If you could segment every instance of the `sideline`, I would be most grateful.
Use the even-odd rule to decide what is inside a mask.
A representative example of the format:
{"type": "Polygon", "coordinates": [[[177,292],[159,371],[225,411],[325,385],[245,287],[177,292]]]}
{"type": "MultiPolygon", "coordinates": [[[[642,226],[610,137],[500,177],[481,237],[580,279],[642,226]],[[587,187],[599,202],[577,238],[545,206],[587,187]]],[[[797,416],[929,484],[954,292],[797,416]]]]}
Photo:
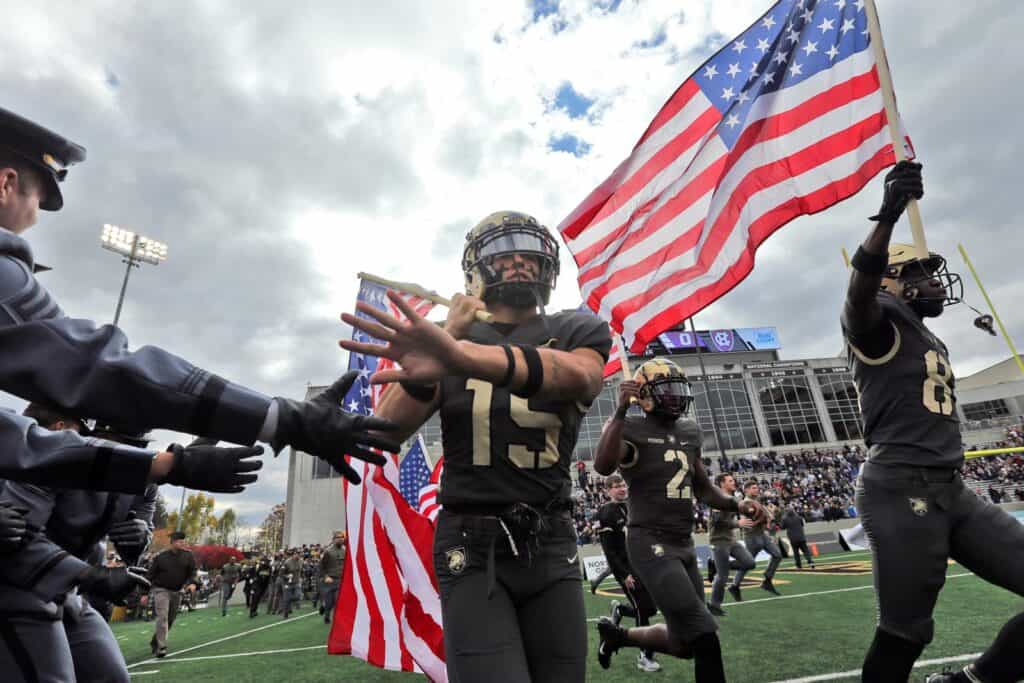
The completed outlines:
{"type": "Polygon", "coordinates": [[[151,657],[126,666],[129,670],[133,668],[144,664],[165,663],[182,654],[204,647],[216,644],[285,624],[314,615],[319,615],[318,611],[314,610],[305,614],[269,624],[211,641],[186,648],[182,650],[170,653],[164,658],[159,658],[151,657]]]}
{"type": "MultiPolygon", "coordinates": [[[[869,585],[804,593],[791,595],[785,595],[769,598],[762,598],[751,600],[744,600],[741,602],[733,602],[727,603],[728,609],[733,609],[740,606],[768,602],[776,602],[783,600],[817,596],[831,594],[855,591],[870,590],[874,590],[874,584],[869,585]]],[[[970,572],[947,575],[946,580],[951,579],[975,575],[970,572]]],[[[598,621],[599,617],[586,620],[591,623],[598,621]]]]}
{"type": "Polygon", "coordinates": [[[206,656],[186,657],[170,660],[165,658],[161,663],[187,662],[233,658],[260,655],[278,654],[296,652],[307,651],[319,649],[326,649],[326,644],[293,648],[257,651],[206,656]]]}
{"type": "MultiPolygon", "coordinates": [[[[793,679],[788,679],[772,682],[775,683],[816,683],[824,681],[832,681],[858,677],[862,674],[860,669],[812,676],[793,679]]],[[[947,664],[977,659],[983,653],[978,653],[946,657],[919,661],[914,664],[913,669],[931,666],[947,664]]]]}

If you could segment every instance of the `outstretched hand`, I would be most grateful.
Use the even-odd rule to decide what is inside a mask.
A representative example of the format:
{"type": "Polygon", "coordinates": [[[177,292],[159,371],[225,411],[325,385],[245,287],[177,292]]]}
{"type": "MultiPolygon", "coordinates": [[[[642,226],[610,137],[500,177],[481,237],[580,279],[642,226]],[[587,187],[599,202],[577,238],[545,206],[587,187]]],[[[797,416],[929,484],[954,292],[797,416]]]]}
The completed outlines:
{"type": "Polygon", "coordinates": [[[351,352],[365,354],[389,359],[402,366],[376,372],[369,380],[374,384],[384,384],[398,381],[435,382],[449,374],[464,374],[466,358],[456,339],[443,329],[419,315],[397,292],[389,290],[386,295],[408,320],[403,321],[377,308],[364,303],[357,304],[357,310],[374,320],[367,320],[348,313],[342,314],[342,320],[358,330],[387,343],[383,345],[347,340],[340,341],[338,345],[351,352]]]}

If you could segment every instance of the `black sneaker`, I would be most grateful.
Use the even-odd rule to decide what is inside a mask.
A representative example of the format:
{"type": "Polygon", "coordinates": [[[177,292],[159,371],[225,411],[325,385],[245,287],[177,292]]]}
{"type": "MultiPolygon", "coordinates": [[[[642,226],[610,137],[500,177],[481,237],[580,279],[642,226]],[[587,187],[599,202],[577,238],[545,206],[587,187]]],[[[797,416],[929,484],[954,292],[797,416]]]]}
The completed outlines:
{"type": "Polygon", "coordinates": [[[156,640],[155,635],[151,638],[150,644],[151,650],[151,654],[155,655],[158,649],[157,642],[156,640]]]}
{"type": "Polygon", "coordinates": [[[325,610],[324,606],[322,604],[319,608],[319,614],[322,615],[324,614],[325,610]]]}
{"type": "Polygon", "coordinates": [[[949,671],[947,667],[942,673],[933,673],[926,677],[925,683],[953,683],[958,680],[956,677],[956,672],[949,671]]]}
{"type": "Polygon", "coordinates": [[[625,631],[621,628],[615,625],[609,617],[601,617],[596,625],[599,632],[598,661],[602,668],[609,669],[611,657],[624,644],[625,638],[625,631]]]}
{"type": "Polygon", "coordinates": [[[162,658],[166,657],[167,653],[167,649],[165,646],[164,648],[160,648],[156,653],[156,657],[158,658],[162,658]]]}
{"type": "Polygon", "coordinates": [[[323,619],[324,623],[326,624],[330,624],[330,617],[325,615],[323,619]]]}
{"type": "Polygon", "coordinates": [[[726,616],[726,612],[722,608],[721,606],[709,603],[707,606],[710,613],[718,617],[722,617],[726,616]]]}
{"type": "Polygon", "coordinates": [[[781,596],[777,589],[775,588],[771,579],[764,579],[760,587],[764,590],[777,596],[781,596]]]}
{"type": "Polygon", "coordinates": [[[741,590],[739,586],[731,585],[726,588],[730,594],[736,602],[742,602],[743,600],[741,590]]]}

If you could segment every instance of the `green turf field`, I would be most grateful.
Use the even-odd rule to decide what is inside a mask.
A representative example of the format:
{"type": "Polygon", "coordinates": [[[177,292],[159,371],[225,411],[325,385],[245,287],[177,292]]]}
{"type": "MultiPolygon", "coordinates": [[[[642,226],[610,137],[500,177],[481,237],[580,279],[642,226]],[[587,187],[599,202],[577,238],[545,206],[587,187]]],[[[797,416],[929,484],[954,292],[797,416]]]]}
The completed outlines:
{"type": "MultiPolygon", "coordinates": [[[[853,676],[832,675],[857,669],[874,631],[875,612],[867,552],[820,557],[817,572],[796,572],[788,559],[775,579],[783,598],[772,597],[755,586],[761,574],[753,572],[742,604],[727,603],[720,630],[729,680],[742,683],[800,680],[855,680],[853,676]]],[[[328,628],[317,614],[308,612],[308,605],[287,623],[278,616],[249,619],[243,607],[234,607],[224,619],[212,607],[181,616],[170,634],[170,656],[158,661],[148,657],[153,624],[137,622],[113,625],[134,678],[141,681],[369,681],[420,680],[415,675],[384,672],[348,657],[327,656],[323,648],[328,628]]],[[[1006,619],[1024,609],[1024,602],[1003,590],[992,587],[953,564],[937,609],[936,640],[925,650],[922,661],[980,653],[1006,619]]],[[[591,623],[589,681],[692,680],[692,663],[658,657],[664,668],[660,673],[642,674],[635,667],[635,653],[624,649],[613,660],[611,670],[603,671],[596,662],[596,631],[591,623]]],[[[614,584],[609,581],[606,595],[585,592],[588,616],[592,622],[607,612],[614,584]]],[[[934,664],[916,669],[914,680],[923,680],[926,673],[943,668],[934,664]]]]}

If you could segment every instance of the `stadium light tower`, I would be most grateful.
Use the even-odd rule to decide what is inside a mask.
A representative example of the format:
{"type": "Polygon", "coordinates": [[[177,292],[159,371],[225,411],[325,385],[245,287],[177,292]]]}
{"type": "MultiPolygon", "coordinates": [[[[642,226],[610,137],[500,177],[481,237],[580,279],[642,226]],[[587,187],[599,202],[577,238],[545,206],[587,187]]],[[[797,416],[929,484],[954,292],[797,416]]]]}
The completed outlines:
{"type": "Polygon", "coordinates": [[[157,265],[166,259],[168,248],[166,244],[140,235],[111,224],[104,224],[101,236],[101,246],[105,249],[112,251],[125,257],[123,261],[127,266],[116,308],[113,324],[117,326],[122,307],[131,270],[134,266],[139,268],[142,262],[157,265]]]}

